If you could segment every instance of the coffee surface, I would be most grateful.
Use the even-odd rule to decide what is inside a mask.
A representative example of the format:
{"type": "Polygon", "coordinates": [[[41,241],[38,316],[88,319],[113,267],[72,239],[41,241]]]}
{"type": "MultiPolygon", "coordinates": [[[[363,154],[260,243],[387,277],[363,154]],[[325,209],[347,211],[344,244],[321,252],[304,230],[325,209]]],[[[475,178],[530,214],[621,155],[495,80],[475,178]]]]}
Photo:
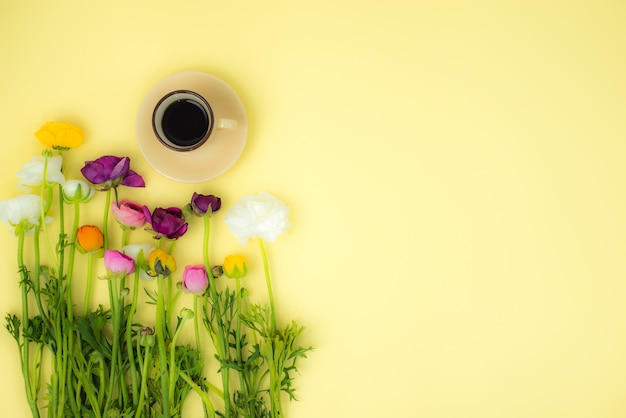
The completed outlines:
{"type": "Polygon", "coordinates": [[[204,137],[209,129],[209,117],[205,109],[195,101],[187,99],[175,101],[168,106],[163,115],[162,122],[163,131],[168,140],[178,147],[190,147],[199,143],[204,137]]]}

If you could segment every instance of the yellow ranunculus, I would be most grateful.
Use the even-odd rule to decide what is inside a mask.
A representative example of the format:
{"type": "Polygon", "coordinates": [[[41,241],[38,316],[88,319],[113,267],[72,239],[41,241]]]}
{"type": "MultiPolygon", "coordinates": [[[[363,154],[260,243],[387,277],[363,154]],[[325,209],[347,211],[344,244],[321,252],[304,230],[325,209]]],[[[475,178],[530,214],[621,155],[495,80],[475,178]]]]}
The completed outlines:
{"type": "Polygon", "coordinates": [[[54,148],[75,148],[81,145],[84,138],[84,134],[81,128],[71,124],[59,122],[47,122],[34,134],[43,145],[54,148]]]}
{"type": "Polygon", "coordinates": [[[248,268],[246,258],[240,255],[230,255],[225,257],[223,265],[224,274],[230,278],[244,278],[247,274],[248,268]]]}
{"type": "Polygon", "coordinates": [[[149,256],[148,263],[149,267],[152,272],[162,276],[166,277],[176,270],[176,262],[173,256],[160,249],[156,249],[151,252],[149,256]]]}
{"type": "Polygon", "coordinates": [[[90,252],[99,250],[103,247],[104,243],[104,239],[103,234],[99,227],[92,225],[85,225],[78,228],[77,233],[77,242],[80,247],[86,252],[90,252]]]}

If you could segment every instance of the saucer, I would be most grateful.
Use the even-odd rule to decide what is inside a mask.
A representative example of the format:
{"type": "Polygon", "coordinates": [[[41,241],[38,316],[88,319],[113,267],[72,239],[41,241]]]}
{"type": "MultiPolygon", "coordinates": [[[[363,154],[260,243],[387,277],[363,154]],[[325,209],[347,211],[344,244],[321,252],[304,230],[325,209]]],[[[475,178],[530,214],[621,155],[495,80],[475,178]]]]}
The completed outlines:
{"type": "Polygon", "coordinates": [[[242,153],[247,137],[248,127],[246,113],[242,103],[235,91],[221,79],[210,74],[199,72],[179,72],[166,77],[153,86],[141,103],[137,114],[136,129],[138,145],[145,159],[155,170],[164,176],[179,182],[192,183],[208,181],[222,174],[232,167],[242,153]],[[216,120],[221,118],[237,120],[237,128],[230,130],[214,130],[206,143],[195,149],[188,151],[175,151],[164,146],[157,137],[153,129],[152,116],[155,108],[161,99],[169,93],[178,90],[188,90],[199,94],[210,104],[216,120]]]}

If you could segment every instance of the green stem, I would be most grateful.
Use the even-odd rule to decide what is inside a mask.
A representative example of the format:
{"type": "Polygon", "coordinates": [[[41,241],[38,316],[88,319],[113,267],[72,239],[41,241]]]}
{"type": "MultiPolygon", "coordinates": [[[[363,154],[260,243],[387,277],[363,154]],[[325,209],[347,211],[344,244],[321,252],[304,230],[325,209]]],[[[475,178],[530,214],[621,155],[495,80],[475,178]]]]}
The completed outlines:
{"type": "Polygon", "coordinates": [[[215,410],[213,405],[205,391],[200,387],[185,373],[181,371],[179,376],[198,394],[209,411],[211,417],[215,417],[215,410]]]}
{"type": "Polygon", "coordinates": [[[66,292],[67,300],[67,312],[69,320],[73,322],[73,310],[72,287],[72,283],[74,264],[76,249],[77,232],[78,230],[80,211],[80,206],[79,202],[74,202],[74,217],[73,221],[72,234],[70,242],[70,247],[68,263],[67,280],[67,288],[66,292]]]}
{"type": "MultiPolygon", "coordinates": [[[[39,417],[39,413],[37,405],[36,393],[33,389],[31,382],[31,377],[29,372],[30,354],[30,343],[25,336],[22,341],[20,354],[21,360],[21,364],[28,404],[34,417],[39,417]]],[[[18,263],[21,279],[20,285],[22,292],[22,317],[24,322],[23,329],[28,329],[30,325],[29,315],[28,296],[29,287],[28,280],[28,274],[23,260],[24,238],[23,231],[18,238],[18,263]]]]}
{"type": "Polygon", "coordinates": [[[268,290],[270,304],[271,326],[271,332],[273,333],[276,329],[276,313],[273,292],[271,283],[271,279],[269,269],[269,264],[263,240],[259,238],[258,239],[259,246],[263,261],[264,267],[264,272],[267,286],[268,290]]]}
{"type": "Polygon", "coordinates": [[[137,406],[138,400],[138,386],[136,368],[134,353],[131,336],[132,334],[132,328],[133,318],[136,312],[139,289],[139,278],[140,268],[135,268],[134,280],[133,295],[130,309],[126,325],[126,344],[128,359],[130,366],[131,381],[132,387],[133,405],[137,406]]]}
{"type": "Polygon", "coordinates": [[[170,370],[169,383],[169,389],[170,403],[174,404],[175,385],[178,378],[178,371],[176,365],[176,356],[175,358],[176,350],[176,343],[182,329],[182,325],[184,322],[184,318],[181,322],[180,320],[173,337],[170,343],[170,359],[169,366],[170,370]]]}
{"type": "Polygon", "coordinates": [[[164,298],[163,279],[162,275],[158,275],[157,280],[158,287],[157,302],[156,325],[156,331],[157,341],[161,365],[161,375],[160,379],[161,383],[162,412],[164,417],[170,417],[169,392],[169,374],[167,362],[167,357],[165,341],[165,336],[166,328],[164,322],[164,318],[165,314],[164,309],[164,298]]]}
{"type": "Polygon", "coordinates": [[[148,371],[151,360],[151,347],[147,346],[145,350],[146,354],[142,366],[142,372],[141,387],[138,402],[136,408],[135,418],[141,417],[143,407],[145,400],[147,388],[147,382],[149,371],[148,371]]]}
{"type": "Polygon", "coordinates": [[[108,220],[110,208],[111,198],[111,189],[107,189],[106,194],[104,211],[103,222],[103,240],[104,244],[103,249],[109,249],[108,242],[108,220]]]}
{"type": "Polygon", "coordinates": [[[83,317],[87,317],[89,311],[90,301],[92,291],[93,277],[93,273],[94,255],[92,252],[88,252],[87,275],[87,282],[84,300],[83,309],[83,317]]]}
{"type": "Polygon", "coordinates": [[[196,350],[201,354],[201,344],[199,330],[200,312],[201,314],[200,305],[200,299],[199,295],[194,294],[194,327],[196,346],[196,350]]]}
{"type": "Polygon", "coordinates": [[[34,288],[35,300],[39,313],[43,319],[47,319],[43,306],[41,298],[40,270],[40,248],[39,243],[40,227],[39,225],[34,228],[34,261],[33,284],[34,288]]]}
{"type": "MultiPolygon", "coordinates": [[[[216,351],[221,361],[227,360],[228,352],[228,337],[227,330],[225,330],[222,318],[222,310],[220,301],[215,284],[215,279],[213,275],[209,257],[210,221],[210,215],[204,215],[203,254],[204,263],[209,281],[209,287],[211,296],[213,300],[213,307],[217,323],[218,330],[217,334],[218,338],[218,344],[216,344],[216,351]]],[[[222,383],[224,394],[225,418],[230,418],[230,407],[229,382],[229,370],[220,363],[220,371],[222,379],[222,383]]]]}
{"type": "Polygon", "coordinates": [[[241,282],[240,278],[236,278],[236,292],[237,290],[236,299],[237,308],[236,327],[236,349],[237,361],[239,368],[239,372],[238,372],[240,383],[240,388],[242,391],[246,388],[245,384],[243,368],[243,363],[241,345],[241,325],[242,307],[241,292],[242,294],[241,286],[241,282]]]}
{"type": "Polygon", "coordinates": [[[42,203],[40,207],[41,226],[44,234],[44,238],[47,245],[48,250],[50,257],[50,259],[56,261],[57,260],[56,255],[52,248],[51,242],[45,220],[47,214],[51,207],[53,198],[52,194],[52,190],[47,183],[47,176],[48,162],[49,156],[45,154],[44,159],[43,175],[42,182],[40,190],[40,195],[42,203]],[[47,199],[45,198],[47,193],[47,199]]]}
{"type": "Polygon", "coordinates": [[[120,319],[119,292],[117,284],[118,277],[113,277],[108,279],[110,299],[111,303],[112,311],[113,339],[112,346],[112,356],[110,368],[109,384],[107,394],[107,398],[103,415],[106,417],[113,400],[113,395],[117,378],[117,371],[119,359],[119,339],[120,319]]]}

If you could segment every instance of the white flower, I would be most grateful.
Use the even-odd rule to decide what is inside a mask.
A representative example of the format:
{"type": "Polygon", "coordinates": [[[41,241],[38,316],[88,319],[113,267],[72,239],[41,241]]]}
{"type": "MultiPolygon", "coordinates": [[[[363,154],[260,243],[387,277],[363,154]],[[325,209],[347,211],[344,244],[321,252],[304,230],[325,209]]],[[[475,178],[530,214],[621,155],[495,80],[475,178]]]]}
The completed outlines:
{"type": "Polygon", "coordinates": [[[85,181],[81,180],[67,180],[63,187],[63,197],[66,202],[71,203],[77,201],[81,203],[86,203],[94,196],[95,192],[95,188],[85,181]]]}
{"type": "Polygon", "coordinates": [[[142,264],[147,266],[147,261],[150,253],[156,249],[156,247],[150,244],[131,244],[123,247],[121,252],[132,258],[135,262],[140,272],[139,277],[143,280],[149,281],[155,278],[147,274],[146,270],[143,268],[142,264]],[[141,261],[140,258],[140,253],[141,255],[141,261]]]}
{"type": "Polygon", "coordinates": [[[287,228],[291,225],[287,217],[289,210],[285,204],[274,196],[267,192],[263,192],[258,194],[249,194],[240,199],[229,211],[226,216],[225,221],[230,231],[238,240],[242,245],[246,244],[249,238],[259,238],[267,242],[274,242],[279,235],[285,233],[287,228]]]}
{"type": "Polygon", "coordinates": [[[17,235],[21,233],[31,231],[39,223],[41,212],[41,199],[39,195],[25,194],[10,199],[0,200],[0,221],[8,226],[17,235]]]}
{"type": "MultiPolygon", "coordinates": [[[[41,156],[35,156],[30,159],[30,161],[22,165],[22,169],[17,172],[16,176],[21,179],[18,183],[18,187],[26,191],[30,191],[29,187],[34,187],[42,185],[45,160],[45,158],[41,156]]],[[[46,179],[48,183],[54,183],[63,185],[65,182],[65,178],[61,171],[62,167],[62,156],[55,156],[47,158],[46,179]]]]}

